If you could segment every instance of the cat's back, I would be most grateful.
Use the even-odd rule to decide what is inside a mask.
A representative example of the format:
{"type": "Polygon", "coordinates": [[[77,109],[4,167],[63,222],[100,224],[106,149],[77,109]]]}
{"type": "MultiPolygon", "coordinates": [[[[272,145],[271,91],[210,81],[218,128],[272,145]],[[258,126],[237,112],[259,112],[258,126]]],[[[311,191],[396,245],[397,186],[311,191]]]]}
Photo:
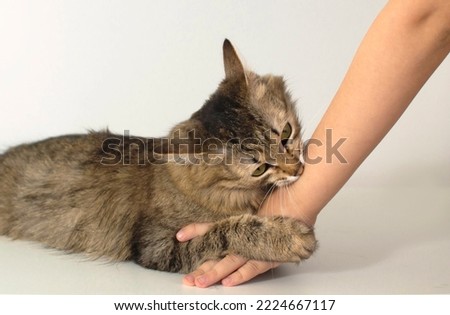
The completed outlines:
{"type": "MultiPolygon", "coordinates": [[[[125,188],[118,186],[117,175],[120,170],[119,166],[104,166],[100,163],[102,156],[102,144],[111,136],[107,131],[78,135],[71,135],[52,138],[37,142],[13,147],[0,156],[0,234],[5,234],[15,238],[21,238],[41,241],[53,247],[77,251],[93,248],[92,243],[102,243],[102,251],[114,250],[118,238],[130,239],[119,233],[108,242],[100,242],[96,234],[101,235],[112,221],[120,221],[126,226],[125,216],[130,216],[129,224],[133,225],[133,216],[119,205],[120,201],[127,199],[125,188]],[[109,203],[114,204],[116,210],[112,211],[109,203]]],[[[131,229],[124,229],[125,233],[131,229]]]]}
{"type": "Polygon", "coordinates": [[[0,165],[5,171],[9,169],[21,170],[26,168],[30,164],[34,165],[48,162],[64,164],[71,161],[75,161],[88,160],[95,156],[93,154],[96,150],[101,149],[101,144],[108,136],[109,132],[94,132],[96,133],[69,135],[54,137],[31,143],[22,144],[11,148],[0,155],[0,165]]]}
{"type": "Polygon", "coordinates": [[[51,138],[37,142],[24,144],[11,148],[4,153],[0,155],[0,204],[16,193],[18,189],[29,184],[37,185],[39,183],[60,180],[64,177],[64,181],[70,181],[70,177],[83,169],[83,165],[87,165],[92,161],[97,158],[97,153],[101,147],[102,138],[106,138],[106,133],[92,133],[84,135],[70,135],[51,138]]]}

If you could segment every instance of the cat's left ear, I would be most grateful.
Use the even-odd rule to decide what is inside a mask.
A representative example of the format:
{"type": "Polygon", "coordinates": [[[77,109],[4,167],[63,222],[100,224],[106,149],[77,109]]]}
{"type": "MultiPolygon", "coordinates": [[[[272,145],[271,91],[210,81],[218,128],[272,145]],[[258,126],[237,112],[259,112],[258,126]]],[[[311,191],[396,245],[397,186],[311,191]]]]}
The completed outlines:
{"type": "Polygon", "coordinates": [[[231,43],[228,39],[225,39],[223,46],[223,51],[224,65],[226,77],[226,79],[236,78],[235,79],[241,80],[247,84],[247,79],[244,67],[236,51],[231,43]]]}

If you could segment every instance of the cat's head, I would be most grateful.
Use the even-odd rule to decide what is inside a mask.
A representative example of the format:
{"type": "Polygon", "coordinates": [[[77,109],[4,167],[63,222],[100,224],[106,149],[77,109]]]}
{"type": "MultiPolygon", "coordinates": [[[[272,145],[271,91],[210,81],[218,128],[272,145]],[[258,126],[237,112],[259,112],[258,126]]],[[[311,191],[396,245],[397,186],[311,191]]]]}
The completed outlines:
{"type": "Polygon", "coordinates": [[[197,171],[212,179],[216,179],[216,184],[224,188],[237,189],[267,188],[273,185],[281,186],[294,182],[301,174],[303,166],[300,160],[302,147],[301,128],[294,103],[286,87],[282,77],[270,75],[261,76],[244,68],[243,64],[229,40],[225,40],[223,47],[225,77],[214,94],[213,93],[201,109],[194,113],[190,119],[177,126],[171,134],[178,132],[179,137],[188,139],[191,146],[189,153],[195,153],[194,163],[209,167],[198,167],[197,171]]]}

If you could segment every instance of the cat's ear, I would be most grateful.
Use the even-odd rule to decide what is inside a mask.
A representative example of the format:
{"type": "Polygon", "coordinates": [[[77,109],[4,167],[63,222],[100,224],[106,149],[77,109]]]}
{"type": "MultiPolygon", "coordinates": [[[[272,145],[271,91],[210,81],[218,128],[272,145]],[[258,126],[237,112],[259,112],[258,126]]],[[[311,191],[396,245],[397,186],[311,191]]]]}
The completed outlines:
{"type": "Polygon", "coordinates": [[[225,73],[227,79],[234,78],[240,80],[247,83],[247,79],[244,67],[236,51],[231,43],[228,39],[225,39],[223,46],[223,53],[225,73]]]}

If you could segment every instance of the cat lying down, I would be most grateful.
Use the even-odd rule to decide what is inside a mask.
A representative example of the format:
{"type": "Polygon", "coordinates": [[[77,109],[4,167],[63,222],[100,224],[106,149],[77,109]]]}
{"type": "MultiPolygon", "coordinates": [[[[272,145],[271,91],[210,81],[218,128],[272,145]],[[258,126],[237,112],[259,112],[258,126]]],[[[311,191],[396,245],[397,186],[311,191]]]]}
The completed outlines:
{"type": "Polygon", "coordinates": [[[33,240],[69,252],[83,252],[92,257],[107,257],[115,261],[132,260],[147,268],[173,272],[190,272],[206,260],[221,258],[228,254],[236,254],[251,259],[281,262],[297,262],[309,258],[317,246],[313,230],[297,220],[281,217],[265,218],[255,215],[265,196],[275,187],[282,189],[299,178],[303,168],[300,158],[302,152],[301,129],[294,104],[281,77],[269,75],[261,76],[245,69],[231,43],[225,39],[223,50],[226,77],[202,107],[187,120],[176,125],[165,139],[150,139],[115,135],[107,131],[57,137],[12,148],[0,156],[0,233],[15,239],[33,240]],[[179,243],[174,236],[181,227],[194,222],[215,222],[209,233],[185,243],[179,243]]]}

